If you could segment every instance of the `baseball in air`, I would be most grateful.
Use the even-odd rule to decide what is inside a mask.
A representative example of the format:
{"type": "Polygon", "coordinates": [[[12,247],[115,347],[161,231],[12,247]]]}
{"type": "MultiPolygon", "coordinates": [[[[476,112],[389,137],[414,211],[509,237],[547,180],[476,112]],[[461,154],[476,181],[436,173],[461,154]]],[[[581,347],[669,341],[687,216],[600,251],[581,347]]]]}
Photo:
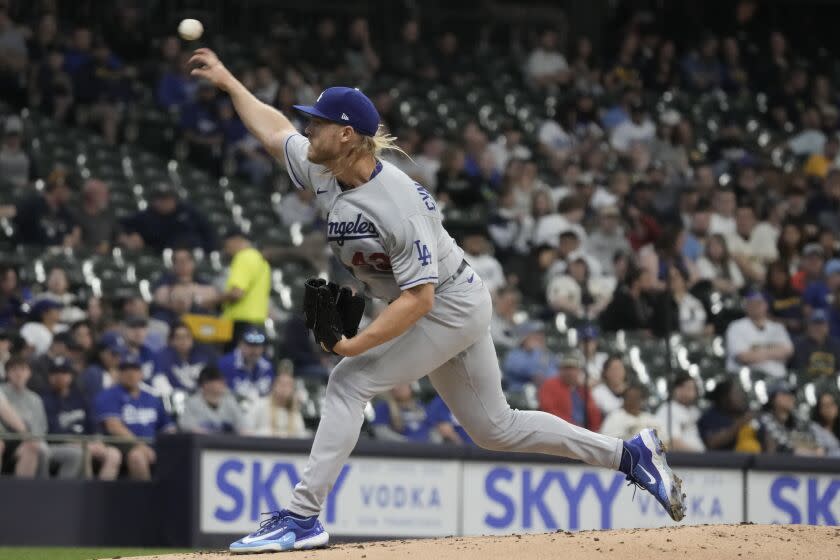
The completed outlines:
{"type": "Polygon", "coordinates": [[[204,30],[202,23],[195,19],[183,19],[178,26],[178,32],[181,38],[185,40],[191,41],[199,39],[202,35],[204,30]]]}

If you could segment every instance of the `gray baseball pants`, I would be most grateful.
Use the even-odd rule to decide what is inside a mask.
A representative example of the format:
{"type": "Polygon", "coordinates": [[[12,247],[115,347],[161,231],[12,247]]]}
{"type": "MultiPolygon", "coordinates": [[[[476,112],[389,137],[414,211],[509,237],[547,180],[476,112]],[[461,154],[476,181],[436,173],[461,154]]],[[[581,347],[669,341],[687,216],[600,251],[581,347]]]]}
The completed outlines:
{"type": "Polygon", "coordinates": [[[308,461],[288,509],[300,515],[318,515],[333,484],[358,440],[365,406],[376,395],[387,391],[397,384],[412,382],[428,374],[435,389],[476,444],[490,450],[542,453],[576,459],[591,465],[615,469],[619,466],[623,445],[622,440],[601,435],[576,426],[546,412],[513,410],[508,404],[501,388],[501,373],[489,329],[492,307],[491,297],[480,278],[468,267],[459,277],[438,288],[433,310],[402,335],[361,355],[342,359],[330,375],[320,423],[315,436],[308,461]]]}

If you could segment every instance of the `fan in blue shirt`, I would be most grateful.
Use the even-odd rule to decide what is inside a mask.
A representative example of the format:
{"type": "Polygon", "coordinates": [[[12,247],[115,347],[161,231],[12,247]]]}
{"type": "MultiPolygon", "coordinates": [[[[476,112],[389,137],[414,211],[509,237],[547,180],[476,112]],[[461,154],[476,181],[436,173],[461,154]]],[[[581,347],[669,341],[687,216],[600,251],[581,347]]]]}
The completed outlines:
{"type": "MultiPolygon", "coordinates": [[[[41,394],[48,422],[48,430],[50,434],[93,435],[95,431],[94,417],[89,404],[78,387],[73,384],[75,371],[71,363],[62,357],[52,361],[48,370],[48,389],[41,394]]],[[[117,448],[98,441],[89,441],[87,447],[88,456],[98,465],[98,479],[103,480],[113,480],[117,478],[122,460],[122,454],[117,448]]]]}
{"type": "Polygon", "coordinates": [[[126,356],[138,361],[143,372],[144,380],[149,381],[154,373],[156,353],[145,343],[148,333],[148,319],[141,316],[130,316],[125,319],[124,337],[126,348],[126,356]]]}
{"type": "Polygon", "coordinates": [[[427,406],[426,411],[428,425],[430,430],[436,430],[444,441],[460,445],[465,444],[473,444],[473,440],[465,430],[440,396],[436,396],[427,406]]]}
{"type": "Polygon", "coordinates": [[[265,350],[266,336],[258,327],[252,327],[245,331],[236,349],[232,352],[221,357],[217,364],[218,369],[222,372],[229,387],[235,396],[239,399],[248,399],[253,400],[269,393],[274,376],[274,371],[271,363],[263,355],[265,350]]]}
{"type": "Polygon", "coordinates": [[[109,435],[126,438],[127,442],[121,446],[124,450],[130,478],[138,480],[151,480],[151,466],[156,462],[156,453],[147,443],[138,441],[137,438],[154,438],[158,433],[175,431],[175,425],[165,409],[161,399],[141,387],[143,375],[139,362],[131,359],[124,359],[119,366],[118,384],[101,392],[96,398],[95,407],[97,421],[101,424],[105,433],[109,435]]]}
{"type": "Polygon", "coordinates": [[[182,323],[176,325],[171,331],[169,337],[169,345],[159,352],[156,357],[154,371],[156,376],[160,375],[165,376],[170,386],[174,389],[179,389],[192,393],[198,388],[197,381],[202,369],[207,365],[214,364],[216,357],[214,352],[208,347],[195,343],[193,336],[189,328],[182,323]]]}
{"type": "Polygon", "coordinates": [[[426,409],[418,402],[412,393],[411,386],[407,384],[401,384],[394,387],[385,399],[378,402],[374,405],[375,418],[371,425],[378,439],[403,440],[422,442],[429,442],[429,435],[430,425],[427,421],[426,409]]]}

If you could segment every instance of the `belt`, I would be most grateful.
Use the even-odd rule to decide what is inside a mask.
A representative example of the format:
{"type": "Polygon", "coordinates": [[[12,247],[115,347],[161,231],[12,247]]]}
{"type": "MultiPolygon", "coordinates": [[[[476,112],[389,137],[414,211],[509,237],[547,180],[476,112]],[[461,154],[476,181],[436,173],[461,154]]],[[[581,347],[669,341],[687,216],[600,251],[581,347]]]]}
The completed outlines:
{"type": "Polygon", "coordinates": [[[456,272],[442,282],[438,284],[438,288],[449,282],[454,280],[462,274],[466,269],[469,265],[465,259],[463,259],[459,267],[456,272]]]}

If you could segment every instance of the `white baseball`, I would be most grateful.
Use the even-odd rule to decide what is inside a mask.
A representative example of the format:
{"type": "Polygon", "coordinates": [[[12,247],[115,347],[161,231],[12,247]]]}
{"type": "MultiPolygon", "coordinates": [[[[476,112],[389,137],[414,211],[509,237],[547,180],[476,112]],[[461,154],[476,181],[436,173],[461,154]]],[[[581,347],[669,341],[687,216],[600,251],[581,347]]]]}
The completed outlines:
{"type": "Polygon", "coordinates": [[[183,19],[178,26],[178,33],[183,39],[189,41],[196,40],[202,36],[204,29],[202,23],[195,19],[183,19]]]}

